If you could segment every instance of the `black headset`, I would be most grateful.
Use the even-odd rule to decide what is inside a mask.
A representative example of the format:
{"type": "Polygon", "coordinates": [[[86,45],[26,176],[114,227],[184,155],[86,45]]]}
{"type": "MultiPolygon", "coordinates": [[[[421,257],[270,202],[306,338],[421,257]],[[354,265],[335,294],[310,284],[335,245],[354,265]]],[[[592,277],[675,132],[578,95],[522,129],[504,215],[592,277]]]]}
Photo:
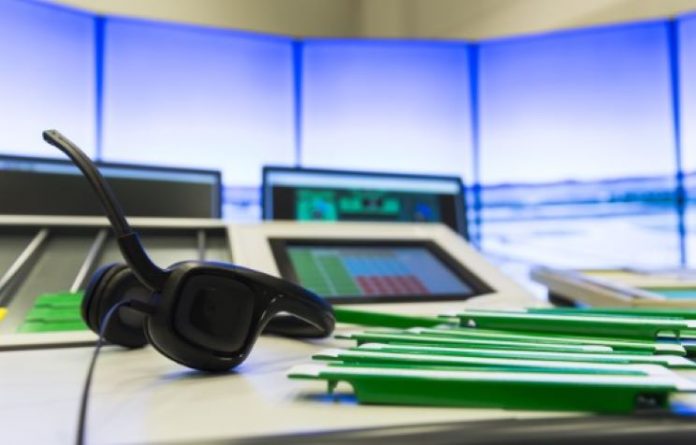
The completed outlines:
{"type": "Polygon", "coordinates": [[[82,318],[94,333],[103,332],[105,341],[130,348],[141,347],[149,343],[165,356],[187,367],[212,372],[228,370],[244,362],[261,331],[298,338],[317,338],[329,336],[333,331],[335,320],[331,305],[313,293],[290,282],[256,271],[228,263],[195,261],[179,262],[163,270],[153,263],[143,248],[137,233],[133,231],[112,191],[93,163],[77,146],[55,130],[43,131],[43,140],[63,151],[82,172],[96,193],[109,220],[126,263],[106,265],[97,270],[86,288],[81,307],[82,318]],[[122,305],[110,320],[104,325],[106,315],[118,305],[122,305]]]}

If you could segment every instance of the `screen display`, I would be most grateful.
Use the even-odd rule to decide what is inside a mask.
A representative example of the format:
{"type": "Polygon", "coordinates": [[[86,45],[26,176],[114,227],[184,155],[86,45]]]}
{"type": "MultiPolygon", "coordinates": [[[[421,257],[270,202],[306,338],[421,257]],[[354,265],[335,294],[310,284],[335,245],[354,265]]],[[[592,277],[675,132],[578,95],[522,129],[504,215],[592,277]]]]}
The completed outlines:
{"type": "MultiPolygon", "coordinates": [[[[99,170],[113,190],[128,216],[211,218],[219,218],[221,213],[220,192],[220,173],[216,171],[182,169],[103,163],[97,163],[99,170]]],[[[0,214],[100,216],[103,211],[94,193],[79,170],[68,161],[26,157],[0,156],[0,190],[8,190],[16,192],[0,194],[0,214]]]]}
{"type": "Polygon", "coordinates": [[[274,252],[279,263],[282,275],[326,298],[358,302],[373,300],[392,300],[396,301],[413,300],[461,299],[479,294],[483,286],[450,258],[430,243],[403,243],[381,244],[328,243],[324,244],[294,242],[290,243],[275,242],[274,252]]]}
{"type": "MultiPolygon", "coordinates": [[[[301,221],[400,221],[437,222],[442,220],[443,208],[449,204],[446,196],[441,203],[441,197],[435,194],[394,192],[373,190],[351,190],[307,188],[300,188],[295,190],[285,191],[294,194],[294,219],[301,221]]],[[[282,195],[284,191],[277,188],[277,194],[282,195]]]]}
{"type": "Polygon", "coordinates": [[[436,177],[377,174],[279,168],[269,167],[264,170],[264,218],[305,221],[373,221],[396,222],[443,222],[457,232],[465,234],[464,201],[460,179],[455,177],[436,177]]]}

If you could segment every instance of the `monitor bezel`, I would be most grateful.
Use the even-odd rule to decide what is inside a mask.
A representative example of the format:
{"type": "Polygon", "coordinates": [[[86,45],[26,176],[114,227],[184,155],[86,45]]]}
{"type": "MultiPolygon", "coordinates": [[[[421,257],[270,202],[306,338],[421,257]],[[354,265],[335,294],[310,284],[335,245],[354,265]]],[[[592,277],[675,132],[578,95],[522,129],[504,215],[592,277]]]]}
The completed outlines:
{"type": "MultiPolygon", "coordinates": [[[[211,175],[215,177],[214,188],[217,193],[217,198],[213,204],[213,213],[210,218],[218,219],[222,217],[222,195],[223,191],[222,174],[220,170],[187,168],[126,163],[104,162],[105,161],[94,161],[96,167],[132,169],[146,172],[179,173],[185,173],[211,175]]],[[[27,156],[0,154],[0,162],[5,161],[14,162],[39,162],[65,166],[73,166],[73,163],[67,160],[56,158],[32,156],[27,156]]]]}
{"type": "Polygon", "coordinates": [[[321,296],[329,302],[339,304],[392,303],[415,302],[427,303],[441,301],[460,301],[494,292],[494,289],[472,271],[452,257],[446,250],[431,240],[379,239],[327,238],[323,239],[311,238],[277,238],[273,237],[268,239],[272,254],[281,277],[299,284],[296,272],[288,255],[288,247],[295,246],[324,247],[383,247],[387,248],[416,247],[423,248],[430,253],[461,281],[472,289],[472,294],[442,294],[422,296],[416,295],[403,295],[399,296],[389,295],[367,296],[321,296]]]}
{"type": "Polygon", "coordinates": [[[457,223],[457,232],[465,239],[469,240],[466,192],[466,188],[461,177],[452,175],[437,175],[383,172],[352,170],[328,169],[281,166],[268,165],[263,167],[262,174],[261,199],[261,208],[262,220],[274,220],[273,214],[269,214],[267,196],[270,186],[268,175],[275,173],[322,174],[341,176],[358,176],[376,178],[410,179],[417,180],[444,180],[456,182],[458,188],[455,212],[456,211],[460,219],[457,223]]]}

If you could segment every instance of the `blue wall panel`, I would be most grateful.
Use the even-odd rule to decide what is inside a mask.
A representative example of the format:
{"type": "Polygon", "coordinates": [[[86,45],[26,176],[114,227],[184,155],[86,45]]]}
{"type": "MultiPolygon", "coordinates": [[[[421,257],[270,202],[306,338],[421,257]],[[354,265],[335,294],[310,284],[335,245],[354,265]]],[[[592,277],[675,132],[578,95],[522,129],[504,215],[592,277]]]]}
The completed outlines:
{"type": "Polygon", "coordinates": [[[195,27],[159,24],[150,22],[108,18],[105,26],[104,67],[104,135],[103,146],[104,158],[108,160],[222,169],[224,183],[254,187],[260,183],[261,167],[264,163],[291,163],[295,162],[293,119],[293,89],[292,42],[286,39],[195,27]]]}
{"type": "Polygon", "coordinates": [[[48,128],[55,128],[60,130],[91,154],[95,145],[95,94],[94,20],[92,16],[63,8],[13,0],[0,1],[0,153],[62,157],[60,153],[42,141],[41,131],[48,128]]]}
{"type": "Polygon", "coordinates": [[[692,268],[696,261],[696,83],[693,79],[696,79],[696,15],[690,15],[678,21],[679,38],[678,43],[680,67],[681,115],[682,141],[682,163],[684,174],[684,184],[687,194],[686,209],[687,243],[687,257],[692,268]]]}
{"type": "Polygon", "coordinates": [[[679,254],[674,194],[675,157],[669,63],[668,28],[665,22],[645,23],[486,42],[480,47],[480,65],[481,179],[484,184],[484,244],[493,250],[533,257],[538,260],[573,265],[608,264],[677,265],[679,254]]]}
{"type": "Polygon", "coordinates": [[[303,58],[302,134],[302,162],[304,166],[403,172],[463,175],[465,180],[471,180],[471,128],[467,45],[463,43],[390,41],[310,40],[305,42],[303,58]]]}

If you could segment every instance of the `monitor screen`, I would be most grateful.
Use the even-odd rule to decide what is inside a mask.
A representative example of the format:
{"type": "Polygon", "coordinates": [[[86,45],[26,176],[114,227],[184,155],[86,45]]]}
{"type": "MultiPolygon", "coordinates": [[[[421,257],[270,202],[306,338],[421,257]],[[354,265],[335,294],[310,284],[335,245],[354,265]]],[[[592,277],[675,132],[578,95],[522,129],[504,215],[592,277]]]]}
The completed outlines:
{"type": "MultiPolygon", "coordinates": [[[[169,168],[135,165],[104,163],[95,163],[113,190],[128,216],[164,217],[219,218],[221,214],[221,176],[218,171],[169,168]]],[[[10,156],[0,156],[0,207],[0,214],[35,215],[101,216],[103,212],[92,190],[83,176],[70,161],[54,159],[10,156]]]]}
{"type": "Polygon", "coordinates": [[[265,167],[263,178],[263,219],[311,221],[378,221],[401,222],[442,222],[466,237],[466,220],[463,187],[460,177],[411,175],[287,168],[283,167],[265,167]]]}
{"type": "Polygon", "coordinates": [[[430,301],[450,299],[464,299],[490,291],[486,285],[432,242],[391,241],[379,242],[324,240],[286,240],[272,239],[271,246],[281,275],[334,302],[358,303],[376,301],[430,301]]]}

